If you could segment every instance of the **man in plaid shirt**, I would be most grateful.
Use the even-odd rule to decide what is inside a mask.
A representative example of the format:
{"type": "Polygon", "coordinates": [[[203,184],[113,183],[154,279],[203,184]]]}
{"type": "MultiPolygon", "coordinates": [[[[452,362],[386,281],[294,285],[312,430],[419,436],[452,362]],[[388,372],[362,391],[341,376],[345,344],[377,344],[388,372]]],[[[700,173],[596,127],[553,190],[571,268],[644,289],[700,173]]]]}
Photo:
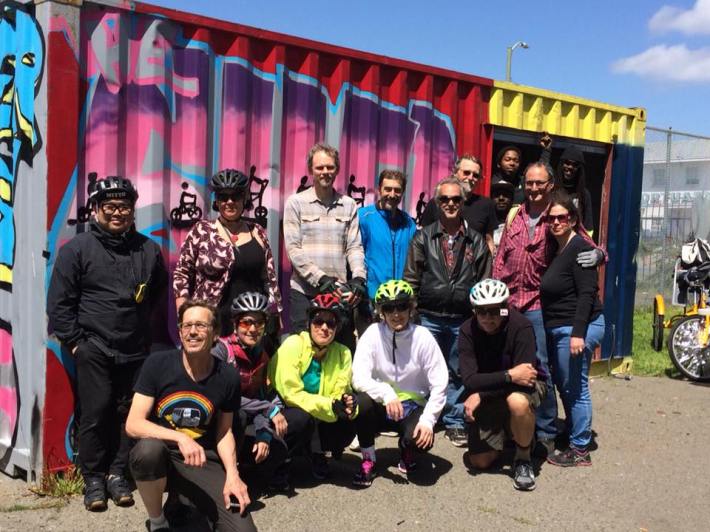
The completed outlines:
{"type": "MultiPolygon", "coordinates": [[[[290,196],[285,203],[283,225],[285,248],[293,268],[290,281],[290,311],[292,332],[306,331],[308,309],[312,298],[319,293],[332,292],[341,297],[350,308],[354,308],[367,293],[365,288],[366,270],[357,214],[358,206],[353,199],[338,192],[332,187],[339,170],[339,155],[337,149],[324,144],[316,144],[309,152],[307,160],[308,169],[313,178],[313,187],[290,196]],[[347,273],[348,266],[353,278],[348,282],[347,273]]],[[[354,351],[353,316],[348,316],[335,339],[354,351]]]]}
{"type": "MultiPolygon", "coordinates": [[[[529,164],[524,174],[524,189],[526,198],[504,230],[493,266],[493,277],[502,281],[508,286],[510,293],[509,304],[527,317],[533,325],[536,338],[537,354],[547,376],[547,395],[536,411],[536,435],[545,452],[552,453],[557,432],[555,422],[557,415],[557,402],[549,367],[544,326],[539,293],[541,278],[552,258],[548,245],[546,217],[549,209],[550,196],[554,186],[553,172],[550,166],[542,161],[529,164]]],[[[605,260],[605,252],[596,248],[590,251],[580,253],[577,258],[579,265],[593,268],[605,260]]],[[[580,235],[595,245],[584,229],[580,223],[580,235]]]]}

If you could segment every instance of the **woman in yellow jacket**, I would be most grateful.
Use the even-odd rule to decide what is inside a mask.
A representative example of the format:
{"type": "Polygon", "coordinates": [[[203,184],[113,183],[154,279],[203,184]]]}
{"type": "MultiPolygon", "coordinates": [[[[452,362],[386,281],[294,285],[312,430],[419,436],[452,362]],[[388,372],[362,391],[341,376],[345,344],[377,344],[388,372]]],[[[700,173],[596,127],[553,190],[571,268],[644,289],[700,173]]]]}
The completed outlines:
{"type": "Polygon", "coordinates": [[[308,314],[308,330],[291,336],[283,343],[269,365],[269,380],[285,405],[283,413],[290,427],[313,426],[310,449],[313,477],[319,480],[326,479],[330,473],[324,451],[330,451],[336,458],[354,437],[356,430],[354,419],[357,414],[356,400],[351,388],[352,368],[352,357],[349,348],[333,340],[341,323],[341,304],[338,296],[331,294],[319,294],[312,301],[308,314]]]}

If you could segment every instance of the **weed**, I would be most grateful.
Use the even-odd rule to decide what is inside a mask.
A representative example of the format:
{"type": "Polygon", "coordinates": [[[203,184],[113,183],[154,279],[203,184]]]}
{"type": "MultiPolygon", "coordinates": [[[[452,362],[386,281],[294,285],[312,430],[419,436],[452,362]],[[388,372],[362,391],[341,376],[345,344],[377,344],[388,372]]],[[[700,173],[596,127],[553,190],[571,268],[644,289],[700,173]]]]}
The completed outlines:
{"type": "Polygon", "coordinates": [[[0,507],[0,513],[5,513],[25,511],[38,510],[56,508],[61,508],[67,505],[67,500],[56,500],[54,501],[50,501],[40,502],[36,504],[15,504],[11,506],[5,507],[0,507]]]}
{"type": "MultiPolygon", "coordinates": [[[[634,374],[646,376],[668,376],[675,377],[677,373],[670,359],[664,338],[663,348],[660,352],[656,352],[651,346],[653,312],[649,309],[637,309],[634,315],[632,352],[633,360],[633,365],[632,370],[634,374]]],[[[665,330],[666,338],[669,331],[665,330]]]]}
{"type": "Polygon", "coordinates": [[[69,468],[61,472],[53,473],[46,471],[43,474],[39,486],[31,487],[32,492],[40,496],[65,497],[81,494],[84,488],[84,481],[78,469],[74,466],[70,466],[69,468]]]}

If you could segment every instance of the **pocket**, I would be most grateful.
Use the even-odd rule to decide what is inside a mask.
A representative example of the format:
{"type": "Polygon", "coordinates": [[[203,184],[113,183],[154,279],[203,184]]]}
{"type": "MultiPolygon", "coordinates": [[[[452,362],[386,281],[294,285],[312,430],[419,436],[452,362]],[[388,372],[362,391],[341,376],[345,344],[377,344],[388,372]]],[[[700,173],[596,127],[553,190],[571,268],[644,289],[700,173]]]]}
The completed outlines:
{"type": "Polygon", "coordinates": [[[314,238],[319,232],[321,217],[320,215],[313,215],[305,216],[305,215],[301,217],[301,233],[303,239],[307,239],[314,238]]]}

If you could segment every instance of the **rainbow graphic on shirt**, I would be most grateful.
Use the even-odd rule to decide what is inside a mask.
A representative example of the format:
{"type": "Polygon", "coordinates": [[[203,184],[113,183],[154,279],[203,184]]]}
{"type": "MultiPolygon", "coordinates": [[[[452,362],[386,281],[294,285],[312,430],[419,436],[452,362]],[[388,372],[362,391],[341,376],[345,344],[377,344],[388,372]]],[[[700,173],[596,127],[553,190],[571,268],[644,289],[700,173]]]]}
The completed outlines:
{"type": "Polygon", "coordinates": [[[179,391],[168,395],[159,401],[156,407],[157,418],[166,420],[173,429],[184,433],[196,440],[203,436],[210,424],[214,411],[214,407],[211,401],[203,395],[193,391],[179,391]]]}

